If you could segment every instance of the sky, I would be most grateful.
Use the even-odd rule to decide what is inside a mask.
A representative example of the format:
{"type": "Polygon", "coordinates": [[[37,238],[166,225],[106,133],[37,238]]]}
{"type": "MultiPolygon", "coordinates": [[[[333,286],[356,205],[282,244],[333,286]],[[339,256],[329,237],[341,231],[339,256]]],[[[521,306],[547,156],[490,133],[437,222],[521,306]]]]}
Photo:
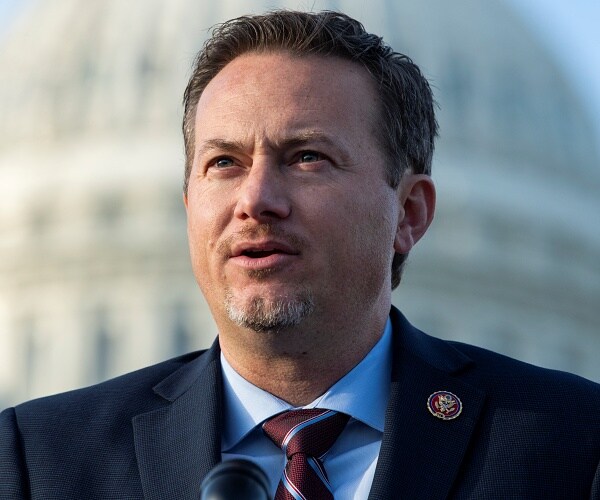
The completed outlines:
{"type": "Polygon", "coordinates": [[[6,26],[12,18],[14,12],[18,9],[19,5],[24,3],[23,0],[0,0],[0,41],[5,30],[6,26]]]}
{"type": "Polygon", "coordinates": [[[523,17],[541,42],[546,47],[568,74],[572,74],[571,84],[577,92],[590,107],[592,118],[594,122],[597,142],[600,145],[600,29],[600,0],[505,0],[519,14],[523,17]]]}
{"type": "MultiPolygon", "coordinates": [[[[543,45],[546,46],[562,67],[566,68],[568,74],[574,75],[570,82],[576,91],[590,107],[591,115],[594,124],[597,141],[600,145],[600,28],[600,0],[503,0],[515,9],[518,15],[522,16],[543,45]]],[[[0,0],[0,42],[11,20],[21,7],[32,0],[0,0]]]]}

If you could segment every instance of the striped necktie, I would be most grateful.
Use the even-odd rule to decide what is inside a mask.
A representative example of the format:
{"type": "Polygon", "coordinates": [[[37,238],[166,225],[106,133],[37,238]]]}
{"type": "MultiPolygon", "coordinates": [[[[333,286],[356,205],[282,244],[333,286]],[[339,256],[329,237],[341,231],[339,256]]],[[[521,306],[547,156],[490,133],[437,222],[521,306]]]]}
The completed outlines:
{"type": "Polygon", "coordinates": [[[322,409],[305,409],[288,411],[277,415],[266,421],[263,425],[263,431],[277,446],[281,447],[287,458],[286,466],[276,492],[275,500],[333,500],[333,494],[322,461],[323,457],[329,450],[344,428],[350,416],[335,411],[322,409]]]}

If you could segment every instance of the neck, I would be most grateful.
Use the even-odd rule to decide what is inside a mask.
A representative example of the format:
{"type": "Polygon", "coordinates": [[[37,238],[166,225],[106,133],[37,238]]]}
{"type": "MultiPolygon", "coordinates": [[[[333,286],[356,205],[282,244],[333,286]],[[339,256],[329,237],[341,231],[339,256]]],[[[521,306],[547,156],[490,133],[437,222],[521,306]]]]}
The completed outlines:
{"type": "Polygon", "coordinates": [[[234,369],[249,382],[295,406],[302,406],[314,401],[351,370],[365,357],[381,337],[389,310],[382,314],[365,319],[361,322],[353,321],[335,321],[330,325],[320,322],[318,327],[308,324],[276,332],[256,332],[238,327],[225,330],[220,328],[219,340],[223,354],[234,369]]]}

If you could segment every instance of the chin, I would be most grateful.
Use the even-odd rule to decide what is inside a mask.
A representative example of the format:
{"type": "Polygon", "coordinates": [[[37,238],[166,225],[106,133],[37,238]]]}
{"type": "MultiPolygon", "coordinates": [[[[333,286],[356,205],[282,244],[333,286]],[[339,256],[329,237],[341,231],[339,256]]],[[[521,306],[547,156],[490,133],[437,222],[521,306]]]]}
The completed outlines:
{"type": "Polygon", "coordinates": [[[241,300],[230,293],[226,293],[225,308],[229,319],[236,325],[258,332],[265,332],[280,331],[301,324],[304,319],[311,315],[315,307],[312,295],[306,292],[292,297],[278,297],[270,298],[257,295],[241,300]]]}

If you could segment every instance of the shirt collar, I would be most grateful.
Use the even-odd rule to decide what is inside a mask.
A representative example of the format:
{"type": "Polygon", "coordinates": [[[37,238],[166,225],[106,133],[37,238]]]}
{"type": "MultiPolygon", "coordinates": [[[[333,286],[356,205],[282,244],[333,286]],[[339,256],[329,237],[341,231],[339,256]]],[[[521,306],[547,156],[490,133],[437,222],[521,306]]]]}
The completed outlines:
{"type": "MultiPolygon", "coordinates": [[[[383,433],[385,412],[389,396],[392,359],[392,331],[391,322],[388,318],[382,337],[362,360],[349,372],[322,395],[309,404],[304,408],[324,408],[342,412],[383,433]]],[[[234,370],[221,352],[221,362],[223,378],[224,408],[225,417],[222,441],[222,450],[227,451],[238,443],[259,424],[274,415],[293,408],[290,404],[259,388],[245,379],[234,370]]]]}

